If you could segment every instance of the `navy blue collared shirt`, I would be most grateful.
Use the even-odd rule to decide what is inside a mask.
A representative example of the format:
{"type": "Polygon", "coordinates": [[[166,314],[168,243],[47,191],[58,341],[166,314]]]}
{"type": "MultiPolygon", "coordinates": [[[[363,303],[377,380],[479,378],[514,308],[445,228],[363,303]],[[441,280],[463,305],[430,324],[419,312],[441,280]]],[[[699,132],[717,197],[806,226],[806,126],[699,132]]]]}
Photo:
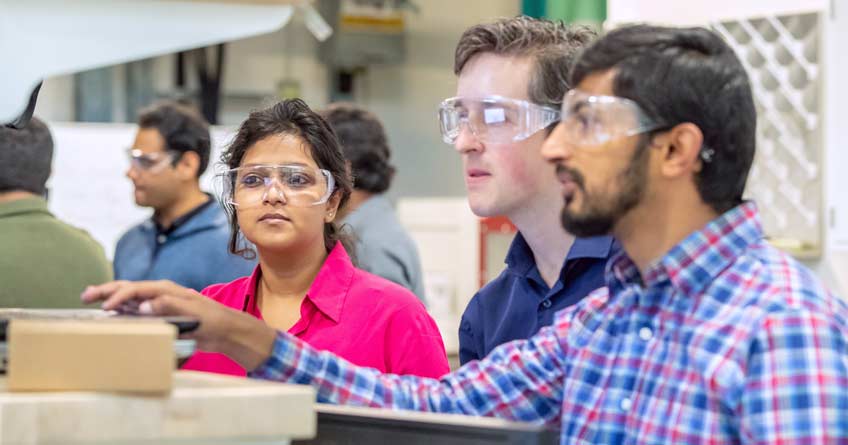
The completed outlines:
{"type": "Polygon", "coordinates": [[[574,304],[594,290],[604,286],[604,273],[607,260],[621,249],[611,236],[576,238],[564,262],[558,281],[550,289],[543,279],[537,267],[531,249],[519,232],[510,246],[505,262],[508,266],[500,275],[477,292],[471,300],[462,317],[459,330],[459,357],[462,364],[485,357],[493,348],[512,340],[529,338],[542,327],[552,324],[554,313],[574,304]]]}

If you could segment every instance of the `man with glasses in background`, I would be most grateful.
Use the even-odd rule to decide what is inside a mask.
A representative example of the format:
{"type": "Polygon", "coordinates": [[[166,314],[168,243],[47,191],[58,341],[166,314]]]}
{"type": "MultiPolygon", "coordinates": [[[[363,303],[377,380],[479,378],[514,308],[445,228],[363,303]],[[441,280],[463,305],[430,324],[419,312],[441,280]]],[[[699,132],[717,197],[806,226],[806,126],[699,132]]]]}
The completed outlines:
{"type": "Polygon", "coordinates": [[[540,154],[541,144],[559,118],[559,105],[570,86],[566,77],[577,52],[597,36],[593,31],[556,22],[525,17],[516,17],[471,27],[461,37],[456,47],[454,70],[458,77],[457,96],[443,101],[439,109],[440,125],[444,141],[453,145],[462,158],[468,201],[473,213],[481,217],[506,216],[519,230],[506,255],[506,269],[472,298],[463,314],[459,330],[460,360],[462,364],[484,357],[497,346],[512,340],[528,338],[544,326],[551,325],[556,312],[576,303],[603,284],[604,269],[609,257],[618,250],[611,236],[577,238],[561,229],[559,222],[562,202],[553,167],[540,154]]]}
{"type": "Polygon", "coordinates": [[[199,291],[211,284],[227,282],[251,273],[256,262],[228,253],[229,226],[226,215],[218,202],[200,188],[199,179],[208,166],[211,148],[210,135],[207,124],[198,112],[186,106],[166,101],[142,111],[139,118],[139,126],[133,146],[128,151],[130,166],[126,174],[133,183],[135,204],[153,208],[153,217],[135,226],[122,236],[117,245],[114,260],[114,278],[121,280],[169,280],[199,291]]]}

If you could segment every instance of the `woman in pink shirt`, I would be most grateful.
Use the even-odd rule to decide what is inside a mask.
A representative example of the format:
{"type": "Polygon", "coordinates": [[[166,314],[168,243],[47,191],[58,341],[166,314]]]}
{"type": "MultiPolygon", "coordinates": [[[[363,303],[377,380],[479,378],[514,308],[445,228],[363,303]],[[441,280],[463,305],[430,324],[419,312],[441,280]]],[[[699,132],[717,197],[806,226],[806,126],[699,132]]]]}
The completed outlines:
{"type": "MultiPolygon", "coordinates": [[[[295,335],[317,348],[335,353],[356,364],[376,368],[383,372],[438,377],[449,371],[443,342],[435,323],[416,296],[401,286],[356,268],[350,258],[333,221],[351,193],[351,182],[337,139],[327,123],[299,99],[284,101],[264,110],[252,112],[221,158],[230,169],[218,175],[219,190],[231,222],[230,252],[258,258],[258,264],[251,276],[205,288],[201,293],[235,310],[247,312],[277,329],[295,335]]],[[[198,352],[184,364],[183,368],[244,376],[245,370],[222,354],[198,352]]]]}

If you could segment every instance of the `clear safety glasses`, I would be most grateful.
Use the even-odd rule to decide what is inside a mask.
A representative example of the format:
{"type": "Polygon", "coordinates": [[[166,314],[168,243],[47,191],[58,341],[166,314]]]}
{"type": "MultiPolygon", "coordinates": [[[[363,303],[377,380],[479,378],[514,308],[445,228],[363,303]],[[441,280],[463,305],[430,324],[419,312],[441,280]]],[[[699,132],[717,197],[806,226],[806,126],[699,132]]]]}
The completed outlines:
{"type": "Polygon", "coordinates": [[[564,136],[570,143],[580,146],[600,145],[616,138],[630,136],[658,129],[665,126],[654,121],[648,117],[638,104],[631,100],[619,97],[587,94],[576,90],[571,90],[565,96],[562,104],[560,129],[564,131],[564,136]]]}
{"type": "Polygon", "coordinates": [[[276,199],[296,207],[309,207],[327,202],[335,187],[333,176],[329,171],[296,164],[264,164],[245,166],[220,172],[215,177],[215,188],[224,203],[240,208],[246,208],[260,206],[267,200],[276,199]]]}
{"type": "Polygon", "coordinates": [[[145,153],[139,149],[130,148],[126,150],[126,152],[129,159],[131,168],[141,171],[143,171],[155,173],[160,171],[166,167],[168,163],[173,162],[177,153],[173,151],[145,153]]]}
{"type": "Polygon", "coordinates": [[[449,144],[453,144],[459,136],[463,123],[480,142],[494,143],[506,143],[524,140],[541,130],[558,121],[560,112],[554,108],[539,105],[523,100],[512,99],[498,96],[489,96],[481,98],[455,97],[444,100],[439,107],[440,130],[444,141],[449,144]]]}

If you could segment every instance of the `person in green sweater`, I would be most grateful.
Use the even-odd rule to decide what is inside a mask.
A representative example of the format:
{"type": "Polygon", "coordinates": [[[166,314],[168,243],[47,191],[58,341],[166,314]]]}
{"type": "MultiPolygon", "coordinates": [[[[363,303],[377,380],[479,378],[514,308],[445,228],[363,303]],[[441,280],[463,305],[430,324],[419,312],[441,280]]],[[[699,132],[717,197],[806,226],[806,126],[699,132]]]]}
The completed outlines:
{"type": "Polygon", "coordinates": [[[45,308],[81,307],[78,295],[86,286],[112,280],[112,269],[101,245],[86,232],[60,221],[48,211],[46,196],[46,182],[50,175],[53,152],[53,141],[48,127],[39,119],[33,118],[22,130],[0,125],[0,284],[0,307],[45,308]]]}

